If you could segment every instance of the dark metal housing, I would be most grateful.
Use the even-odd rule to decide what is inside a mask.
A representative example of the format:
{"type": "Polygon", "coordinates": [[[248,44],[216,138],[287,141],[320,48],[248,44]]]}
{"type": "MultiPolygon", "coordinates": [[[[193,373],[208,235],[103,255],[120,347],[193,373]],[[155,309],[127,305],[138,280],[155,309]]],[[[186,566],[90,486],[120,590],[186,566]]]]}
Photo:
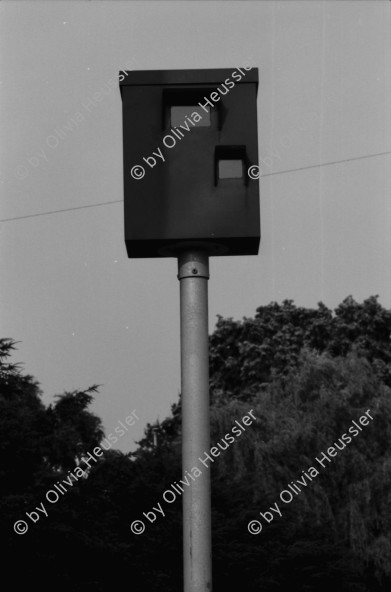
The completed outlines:
{"type": "Polygon", "coordinates": [[[124,204],[125,216],[125,241],[129,257],[157,257],[178,256],[179,251],[191,248],[204,249],[211,255],[250,255],[258,253],[260,238],[259,180],[249,178],[247,171],[250,166],[258,164],[257,121],[258,68],[235,68],[230,69],[144,71],[123,72],[119,78],[123,109],[124,204]]]}

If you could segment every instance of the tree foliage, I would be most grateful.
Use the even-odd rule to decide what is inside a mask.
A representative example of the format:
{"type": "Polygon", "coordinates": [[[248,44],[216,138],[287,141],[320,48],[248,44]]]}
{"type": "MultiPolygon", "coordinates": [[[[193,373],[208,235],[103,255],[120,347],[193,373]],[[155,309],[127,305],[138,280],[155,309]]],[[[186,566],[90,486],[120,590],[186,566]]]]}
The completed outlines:
{"type": "Polygon", "coordinates": [[[295,306],[291,300],[285,300],[281,305],[274,302],[267,306],[259,307],[254,318],[244,318],[242,322],[218,317],[216,329],[210,339],[210,364],[212,393],[214,397],[249,399],[276,376],[287,375],[297,366],[302,350],[306,349],[320,354],[327,353],[333,356],[346,356],[351,350],[368,360],[385,383],[391,387],[391,313],[380,305],[376,296],[368,298],[361,304],[356,303],[350,295],[333,312],[320,302],[317,309],[307,309],[295,306]]]}
{"type": "MultiPolygon", "coordinates": [[[[320,303],[315,310],[296,307],[290,300],[257,308],[255,317],[236,321],[219,317],[214,333],[210,337],[210,375],[212,443],[216,443],[252,409],[257,419],[212,465],[213,591],[221,592],[245,586],[247,592],[281,592],[292,589],[309,591],[383,592],[391,587],[391,342],[391,314],[372,296],[359,305],[349,296],[333,312],[320,303]],[[321,471],[286,505],[279,499],[280,492],[299,479],[334,442],[369,409],[375,419],[321,471]],[[277,501],[282,513],[267,524],[261,516],[277,501]],[[247,532],[248,521],[256,519],[264,525],[258,537],[247,532]]],[[[101,441],[104,434],[100,420],[88,410],[98,386],[59,395],[51,406],[43,406],[39,384],[9,361],[15,342],[0,339],[0,472],[2,493],[0,519],[5,548],[4,565],[10,567],[14,558],[23,559],[23,572],[18,574],[19,588],[38,583],[41,590],[103,591],[114,584],[127,586],[136,592],[182,591],[182,507],[180,495],[171,505],[162,501],[162,493],[181,478],[181,397],[173,407],[171,415],[156,425],[148,424],[135,452],[124,454],[112,449],[54,505],[22,536],[15,535],[11,526],[45,499],[45,493],[101,441]],[[160,502],[166,514],[150,522],[144,515],[160,502]],[[142,519],[147,529],[141,536],[132,535],[130,524],[136,519],[142,519]]]]}

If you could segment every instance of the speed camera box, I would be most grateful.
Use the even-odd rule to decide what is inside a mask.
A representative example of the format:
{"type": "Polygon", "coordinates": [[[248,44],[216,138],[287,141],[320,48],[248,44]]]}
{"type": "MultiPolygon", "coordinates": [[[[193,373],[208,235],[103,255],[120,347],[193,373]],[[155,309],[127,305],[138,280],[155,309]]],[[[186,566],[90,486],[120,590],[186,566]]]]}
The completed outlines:
{"type": "Polygon", "coordinates": [[[258,253],[260,238],[259,181],[248,174],[248,169],[258,163],[257,124],[257,108],[258,68],[233,68],[229,69],[139,71],[122,71],[119,78],[123,109],[123,148],[125,241],[129,257],[158,257],[177,256],[179,251],[191,248],[205,249],[210,255],[249,255],[258,253]]]}

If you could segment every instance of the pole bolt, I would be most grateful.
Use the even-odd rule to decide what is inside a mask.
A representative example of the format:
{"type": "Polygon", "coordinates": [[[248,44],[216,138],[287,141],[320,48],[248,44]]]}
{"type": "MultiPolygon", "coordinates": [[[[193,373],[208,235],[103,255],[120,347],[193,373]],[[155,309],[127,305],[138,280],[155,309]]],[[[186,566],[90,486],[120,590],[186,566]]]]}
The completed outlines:
{"type": "Polygon", "coordinates": [[[194,269],[193,267],[192,272],[194,275],[198,273],[198,271],[195,267],[194,269]]]}

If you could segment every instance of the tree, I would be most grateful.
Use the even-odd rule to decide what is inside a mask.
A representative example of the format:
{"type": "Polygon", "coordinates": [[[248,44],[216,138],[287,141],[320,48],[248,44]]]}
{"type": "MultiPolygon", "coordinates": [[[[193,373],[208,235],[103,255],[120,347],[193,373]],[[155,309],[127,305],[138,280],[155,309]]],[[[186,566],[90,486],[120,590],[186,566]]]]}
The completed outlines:
{"type": "MultiPolygon", "coordinates": [[[[258,421],[213,467],[218,518],[214,535],[224,542],[252,518],[263,522],[260,555],[268,568],[261,573],[254,569],[259,588],[265,579],[271,583],[265,589],[284,589],[292,580],[301,589],[319,589],[338,583],[351,589],[374,590],[386,589],[391,581],[391,556],[388,552],[391,538],[391,457],[389,444],[391,433],[391,389],[382,383],[369,362],[351,352],[347,357],[332,358],[327,353],[320,356],[303,352],[296,370],[290,373],[289,379],[278,377],[250,402],[258,421]],[[292,503],[285,504],[279,500],[279,493],[301,478],[311,465],[319,467],[315,460],[346,432],[353,419],[357,420],[370,407],[374,417],[373,424],[334,459],[312,482],[308,480],[292,503]],[[267,512],[276,501],[285,516],[272,518],[270,526],[259,516],[259,512],[267,512]],[[285,566],[289,576],[286,581],[276,568],[276,562],[285,566]],[[306,569],[300,575],[296,568],[299,557],[306,569]]],[[[249,402],[231,401],[224,406],[216,408],[213,415],[213,441],[217,442],[250,408],[249,402]]],[[[247,565],[254,561],[254,540],[246,540],[243,532],[235,544],[237,556],[247,565]]],[[[232,549],[227,549],[222,563],[230,566],[227,577],[231,582],[240,565],[234,569],[231,557],[232,549]]]]}
{"type": "Polygon", "coordinates": [[[278,375],[288,375],[290,371],[296,368],[303,347],[318,354],[326,352],[333,356],[344,356],[353,351],[370,362],[377,373],[387,385],[391,387],[391,312],[383,308],[377,301],[377,296],[370,297],[360,305],[350,295],[335,310],[334,314],[321,302],[315,310],[295,306],[291,300],[285,300],[281,305],[274,303],[258,308],[254,319],[244,318],[242,322],[218,317],[216,328],[210,339],[210,357],[211,393],[214,398],[234,397],[243,400],[251,399],[252,395],[278,375]]]}
{"type": "Polygon", "coordinates": [[[15,520],[26,519],[26,512],[30,512],[45,499],[45,493],[67,474],[68,469],[74,468],[79,458],[101,442],[103,432],[100,420],[87,409],[93,399],[91,394],[98,388],[93,386],[83,391],[75,391],[58,397],[56,403],[46,408],[42,403],[39,383],[29,375],[23,375],[20,366],[9,362],[9,358],[15,347],[13,339],[0,339],[0,432],[2,436],[0,443],[0,478],[2,496],[0,503],[0,526],[7,555],[3,556],[3,565],[7,568],[13,566],[14,557],[23,557],[23,571],[18,570],[20,585],[24,576],[27,582],[31,580],[31,575],[38,572],[43,591],[46,575],[48,584],[53,585],[53,581],[48,575],[50,568],[47,562],[69,536],[70,530],[68,518],[75,515],[76,493],[83,486],[82,482],[75,485],[66,502],[53,508],[51,521],[46,522],[43,515],[39,525],[31,524],[28,535],[20,537],[12,531],[15,520]]]}
{"type": "MultiPolygon", "coordinates": [[[[257,420],[211,464],[214,577],[214,591],[221,592],[245,585],[247,592],[282,592],[289,589],[324,592],[332,587],[345,592],[382,592],[391,586],[391,463],[390,315],[373,296],[359,305],[349,296],[333,312],[321,304],[314,310],[297,307],[290,300],[258,308],[255,317],[236,321],[219,317],[215,331],[210,337],[210,368],[212,444],[218,443],[251,409],[257,420]],[[309,467],[346,432],[351,423],[369,410],[373,416],[372,422],[321,469],[309,480],[309,467]],[[247,532],[248,521],[256,519],[262,523],[263,530],[257,537],[247,532]],[[286,503],[279,494],[293,483],[300,487],[286,503]],[[277,502],[281,514],[270,509],[277,502]]],[[[148,425],[136,451],[128,455],[112,449],[50,509],[50,515],[31,526],[27,536],[13,535],[12,524],[44,499],[45,492],[99,442],[103,435],[100,420],[88,411],[96,387],[61,395],[51,407],[43,406],[38,382],[7,361],[15,342],[0,339],[0,427],[4,436],[0,447],[3,487],[0,515],[8,555],[3,556],[6,568],[14,557],[23,556],[24,571],[18,577],[20,586],[38,582],[41,590],[66,590],[102,592],[114,583],[129,584],[136,592],[182,591],[181,526],[181,495],[171,503],[164,502],[162,494],[181,478],[181,398],[172,408],[172,414],[156,426],[148,425]],[[129,526],[135,520],[144,520],[145,532],[137,537],[129,526]],[[154,430],[157,426],[158,445],[154,446],[154,430]],[[164,516],[155,510],[160,502],[164,516]]]]}

